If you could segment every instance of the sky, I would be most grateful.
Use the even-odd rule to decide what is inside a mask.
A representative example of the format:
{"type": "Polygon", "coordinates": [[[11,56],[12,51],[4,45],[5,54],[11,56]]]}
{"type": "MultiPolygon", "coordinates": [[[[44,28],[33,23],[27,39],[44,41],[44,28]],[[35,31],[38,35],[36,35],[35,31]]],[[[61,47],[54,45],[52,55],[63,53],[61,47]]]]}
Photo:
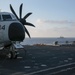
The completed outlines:
{"type": "MultiPolygon", "coordinates": [[[[33,14],[26,19],[26,21],[34,24],[35,25],[35,29],[34,27],[26,26],[26,27],[30,33],[31,37],[61,37],[59,36],[68,37],[75,37],[75,0],[0,0],[0,10],[3,12],[11,12],[10,9],[9,4],[11,4],[12,5],[14,9],[18,16],[19,14],[19,7],[22,2],[23,4],[23,12],[22,16],[26,15],[28,12],[32,12],[33,14]]],[[[26,37],[28,37],[27,34],[26,37]]]]}

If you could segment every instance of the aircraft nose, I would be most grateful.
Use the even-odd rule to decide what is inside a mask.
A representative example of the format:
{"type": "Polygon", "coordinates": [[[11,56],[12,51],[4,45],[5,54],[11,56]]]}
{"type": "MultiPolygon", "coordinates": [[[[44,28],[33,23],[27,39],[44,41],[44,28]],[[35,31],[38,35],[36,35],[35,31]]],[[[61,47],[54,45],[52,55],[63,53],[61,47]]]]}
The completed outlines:
{"type": "Polygon", "coordinates": [[[20,23],[11,23],[9,27],[8,33],[9,37],[10,40],[13,41],[23,41],[25,37],[25,33],[24,28],[20,23]]]}

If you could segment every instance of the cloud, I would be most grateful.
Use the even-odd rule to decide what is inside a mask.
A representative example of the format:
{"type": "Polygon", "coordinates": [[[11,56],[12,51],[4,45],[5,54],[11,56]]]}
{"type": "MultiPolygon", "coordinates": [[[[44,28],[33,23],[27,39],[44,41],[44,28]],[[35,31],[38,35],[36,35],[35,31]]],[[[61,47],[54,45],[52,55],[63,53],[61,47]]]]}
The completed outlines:
{"type": "Polygon", "coordinates": [[[41,19],[38,19],[37,22],[40,23],[40,25],[37,25],[35,23],[36,27],[35,28],[31,28],[30,26],[28,30],[29,30],[30,34],[31,34],[31,37],[59,37],[59,36],[64,36],[64,37],[75,37],[75,33],[74,32],[75,32],[75,22],[74,21],[62,20],[62,21],[50,21],[50,20],[41,20],[41,19]],[[50,23],[55,24],[56,26],[53,25],[50,25],[50,26],[46,26],[49,25],[50,23]],[[56,24],[62,24],[62,25],[59,26],[59,25],[56,25],[56,24]],[[41,24],[44,24],[44,25],[41,25],[41,24]],[[65,24],[64,26],[63,24],[65,24]],[[51,26],[53,26],[52,28],[51,26]],[[70,25],[71,24],[71,25],[70,25]],[[41,25],[41,26],[40,25],[41,25]],[[66,26],[65,26],[66,25],[66,26]]]}
{"type": "Polygon", "coordinates": [[[46,20],[38,19],[37,22],[39,24],[75,24],[75,22],[74,21],[64,20],[46,20]]]}
{"type": "Polygon", "coordinates": [[[58,37],[62,36],[67,37],[75,37],[75,32],[74,34],[75,30],[75,26],[71,26],[73,27],[60,27],[48,28],[44,29],[46,28],[39,29],[41,28],[36,28],[38,27],[31,29],[33,28],[29,29],[29,31],[32,37],[58,37]]]}
{"type": "MultiPolygon", "coordinates": [[[[60,37],[60,36],[64,36],[64,37],[75,37],[75,22],[74,21],[68,21],[68,20],[65,21],[65,20],[62,20],[62,21],[55,21],[55,22],[54,21],[53,22],[49,20],[41,20],[41,19],[39,19],[36,21],[41,24],[40,25],[35,22],[36,24],[35,24],[36,27],[34,29],[33,27],[29,27],[27,26],[28,31],[30,32],[31,37],[60,37]],[[51,23],[55,24],[55,25],[49,25],[51,23]],[[56,25],[56,24],[61,24],[61,25],[56,25]],[[53,26],[52,28],[51,26],[53,26]],[[42,24],[42,25],[41,25],[42,24]],[[64,24],[64,25],[63,24],[64,24]]],[[[27,37],[28,37],[28,36],[27,37]]]]}

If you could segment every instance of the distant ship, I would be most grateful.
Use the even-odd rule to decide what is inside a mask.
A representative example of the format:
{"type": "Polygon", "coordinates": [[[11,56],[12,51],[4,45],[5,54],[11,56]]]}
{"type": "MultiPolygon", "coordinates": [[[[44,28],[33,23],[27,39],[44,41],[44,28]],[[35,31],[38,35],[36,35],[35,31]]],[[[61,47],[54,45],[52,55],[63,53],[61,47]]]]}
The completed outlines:
{"type": "Polygon", "coordinates": [[[61,36],[58,38],[62,38],[61,39],[65,37],[61,36]]]}

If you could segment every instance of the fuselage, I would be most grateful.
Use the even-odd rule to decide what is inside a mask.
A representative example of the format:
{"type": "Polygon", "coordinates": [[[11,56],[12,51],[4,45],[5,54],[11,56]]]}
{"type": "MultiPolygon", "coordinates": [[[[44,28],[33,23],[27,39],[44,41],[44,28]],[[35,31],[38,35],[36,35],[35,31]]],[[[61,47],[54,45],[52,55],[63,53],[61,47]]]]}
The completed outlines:
{"type": "Polygon", "coordinates": [[[14,15],[8,12],[0,12],[0,44],[4,44],[2,45],[7,44],[7,42],[19,41],[23,41],[25,37],[24,26],[18,21],[14,15]]]}

